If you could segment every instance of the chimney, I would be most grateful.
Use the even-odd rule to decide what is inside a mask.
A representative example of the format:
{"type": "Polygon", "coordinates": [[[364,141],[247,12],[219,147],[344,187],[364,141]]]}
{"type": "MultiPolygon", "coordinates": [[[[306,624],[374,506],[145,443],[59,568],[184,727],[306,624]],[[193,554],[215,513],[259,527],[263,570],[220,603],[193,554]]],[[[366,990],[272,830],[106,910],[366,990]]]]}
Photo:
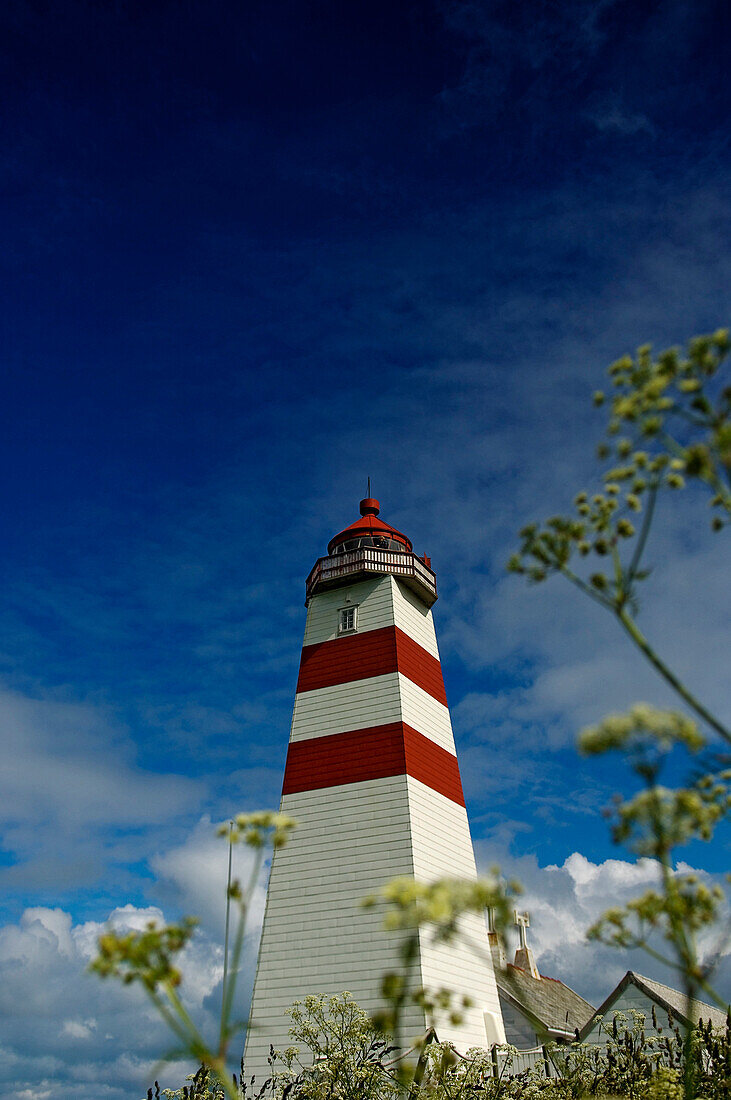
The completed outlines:
{"type": "Polygon", "coordinates": [[[493,966],[495,970],[505,969],[506,965],[505,945],[501,933],[496,930],[495,925],[495,911],[491,908],[487,908],[488,926],[488,937],[493,966]]]}
{"type": "Polygon", "coordinates": [[[541,976],[536,965],[532,950],[527,943],[526,929],[530,926],[529,912],[520,913],[516,910],[514,914],[514,922],[519,931],[520,944],[515,953],[514,965],[529,973],[534,978],[538,980],[541,976]]]}

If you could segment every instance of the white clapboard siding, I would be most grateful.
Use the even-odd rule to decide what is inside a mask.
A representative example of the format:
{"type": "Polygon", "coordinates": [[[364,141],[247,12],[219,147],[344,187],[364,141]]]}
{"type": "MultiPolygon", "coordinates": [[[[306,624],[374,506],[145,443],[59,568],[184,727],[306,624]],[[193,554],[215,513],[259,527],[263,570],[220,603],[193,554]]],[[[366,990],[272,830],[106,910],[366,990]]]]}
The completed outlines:
{"type": "Polygon", "coordinates": [[[351,585],[320,593],[310,601],[303,644],[305,646],[333,640],[338,637],[338,610],[345,605],[346,596],[349,604],[357,606],[357,630],[361,633],[394,625],[392,588],[394,582],[390,575],[369,578],[351,585]]]}

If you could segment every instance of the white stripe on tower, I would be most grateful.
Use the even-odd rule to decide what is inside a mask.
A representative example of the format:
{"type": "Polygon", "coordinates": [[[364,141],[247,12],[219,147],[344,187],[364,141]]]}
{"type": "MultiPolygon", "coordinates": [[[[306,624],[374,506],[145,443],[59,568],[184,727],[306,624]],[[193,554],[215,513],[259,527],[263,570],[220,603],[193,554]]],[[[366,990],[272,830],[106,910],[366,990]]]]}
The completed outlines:
{"type": "MultiPolygon", "coordinates": [[[[398,938],[382,932],[382,913],[362,908],[360,901],[395,875],[412,875],[423,881],[446,876],[475,876],[475,865],[430,606],[434,599],[422,582],[412,587],[392,573],[414,561],[410,543],[397,533],[402,553],[375,555],[377,575],[361,579],[367,563],[346,573],[356,555],[324,558],[325,568],[346,569],[334,588],[324,589],[310,578],[307,619],[281,807],[300,822],[291,843],[273,859],[252,1007],[253,1028],[246,1041],[246,1075],[267,1073],[266,1058],[271,1043],[280,1050],[290,1045],[286,1008],[309,993],[333,994],[348,990],[365,1010],[378,1009],[380,976],[397,965],[398,938]],[[342,606],[358,607],[355,632],[338,632],[342,606]]],[[[505,1040],[484,920],[479,915],[463,921],[473,947],[464,942],[435,946],[423,931],[413,984],[469,995],[475,1003],[458,1026],[436,1019],[439,1035],[462,1048],[505,1040]]],[[[427,1023],[423,1011],[412,1006],[404,1023],[407,1036],[423,1032],[427,1023]]],[[[377,508],[352,527],[374,520],[373,531],[393,531],[374,519],[377,508]]]]}
{"type": "Polygon", "coordinates": [[[371,678],[297,694],[290,738],[292,742],[328,734],[368,728],[396,722],[403,722],[419,731],[450,752],[454,752],[454,742],[448,709],[400,673],[394,672],[371,678]]]}

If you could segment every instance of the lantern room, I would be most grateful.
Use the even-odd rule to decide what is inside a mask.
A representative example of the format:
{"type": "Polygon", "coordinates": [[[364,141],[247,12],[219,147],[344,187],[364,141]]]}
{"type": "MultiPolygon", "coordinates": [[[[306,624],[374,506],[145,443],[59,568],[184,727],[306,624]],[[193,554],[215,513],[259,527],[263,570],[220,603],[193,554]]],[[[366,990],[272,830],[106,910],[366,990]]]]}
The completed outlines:
{"type": "Polygon", "coordinates": [[[380,504],[375,498],[367,497],[360,501],[360,517],[333,537],[328,544],[328,556],[318,559],[307,580],[307,604],[313,595],[322,590],[352,583],[362,575],[391,574],[397,576],[424,601],[429,608],[437,599],[436,578],[430,566],[430,558],[415,556],[412,544],[408,537],[379,518],[380,504]]]}

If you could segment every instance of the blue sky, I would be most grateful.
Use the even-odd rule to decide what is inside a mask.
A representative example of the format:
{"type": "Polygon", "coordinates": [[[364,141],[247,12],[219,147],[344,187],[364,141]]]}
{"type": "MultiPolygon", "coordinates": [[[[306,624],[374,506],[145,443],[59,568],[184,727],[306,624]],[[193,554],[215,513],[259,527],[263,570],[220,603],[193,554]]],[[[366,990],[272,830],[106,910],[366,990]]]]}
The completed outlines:
{"type": "MultiPolygon", "coordinates": [[[[386,517],[432,557],[442,595],[434,611],[478,856],[484,868],[496,859],[525,879],[545,968],[599,1001],[628,962],[583,946],[580,931],[603,905],[647,875],[611,847],[600,811],[623,780],[611,765],[578,761],[572,746],[580,726],[641,697],[662,704],[669,696],[632,658],[611,623],[557,584],[529,592],[503,569],[524,521],[562,509],[593,473],[593,443],[603,424],[589,402],[607,364],[645,340],[663,347],[729,321],[727,6],[710,2],[420,3],[71,3],[13,3],[3,10],[3,400],[0,404],[4,533],[0,567],[0,710],[6,767],[0,785],[0,961],[8,992],[0,1009],[34,1004],[38,1050],[19,1019],[3,1070],[8,1096],[98,1097],[102,1081],[119,1100],[142,1082],[162,1040],[77,977],[96,930],[114,910],[131,922],[149,907],[206,916],[195,970],[199,1003],[215,993],[220,897],[208,822],[278,801],[304,618],[304,578],[332,534],[354,518],[369,475],[386,517]],[[42,974],[56,973],[65,998],[55,1001],[42,974]]],[[[725,546],[706,537],[705,503],[661,513],[642,622],[702,695],[727,714],[729,592],[725,546]]],[[[710,873],[726,869],[729,849],[722,843],[691,858],[710,873]]]]}

